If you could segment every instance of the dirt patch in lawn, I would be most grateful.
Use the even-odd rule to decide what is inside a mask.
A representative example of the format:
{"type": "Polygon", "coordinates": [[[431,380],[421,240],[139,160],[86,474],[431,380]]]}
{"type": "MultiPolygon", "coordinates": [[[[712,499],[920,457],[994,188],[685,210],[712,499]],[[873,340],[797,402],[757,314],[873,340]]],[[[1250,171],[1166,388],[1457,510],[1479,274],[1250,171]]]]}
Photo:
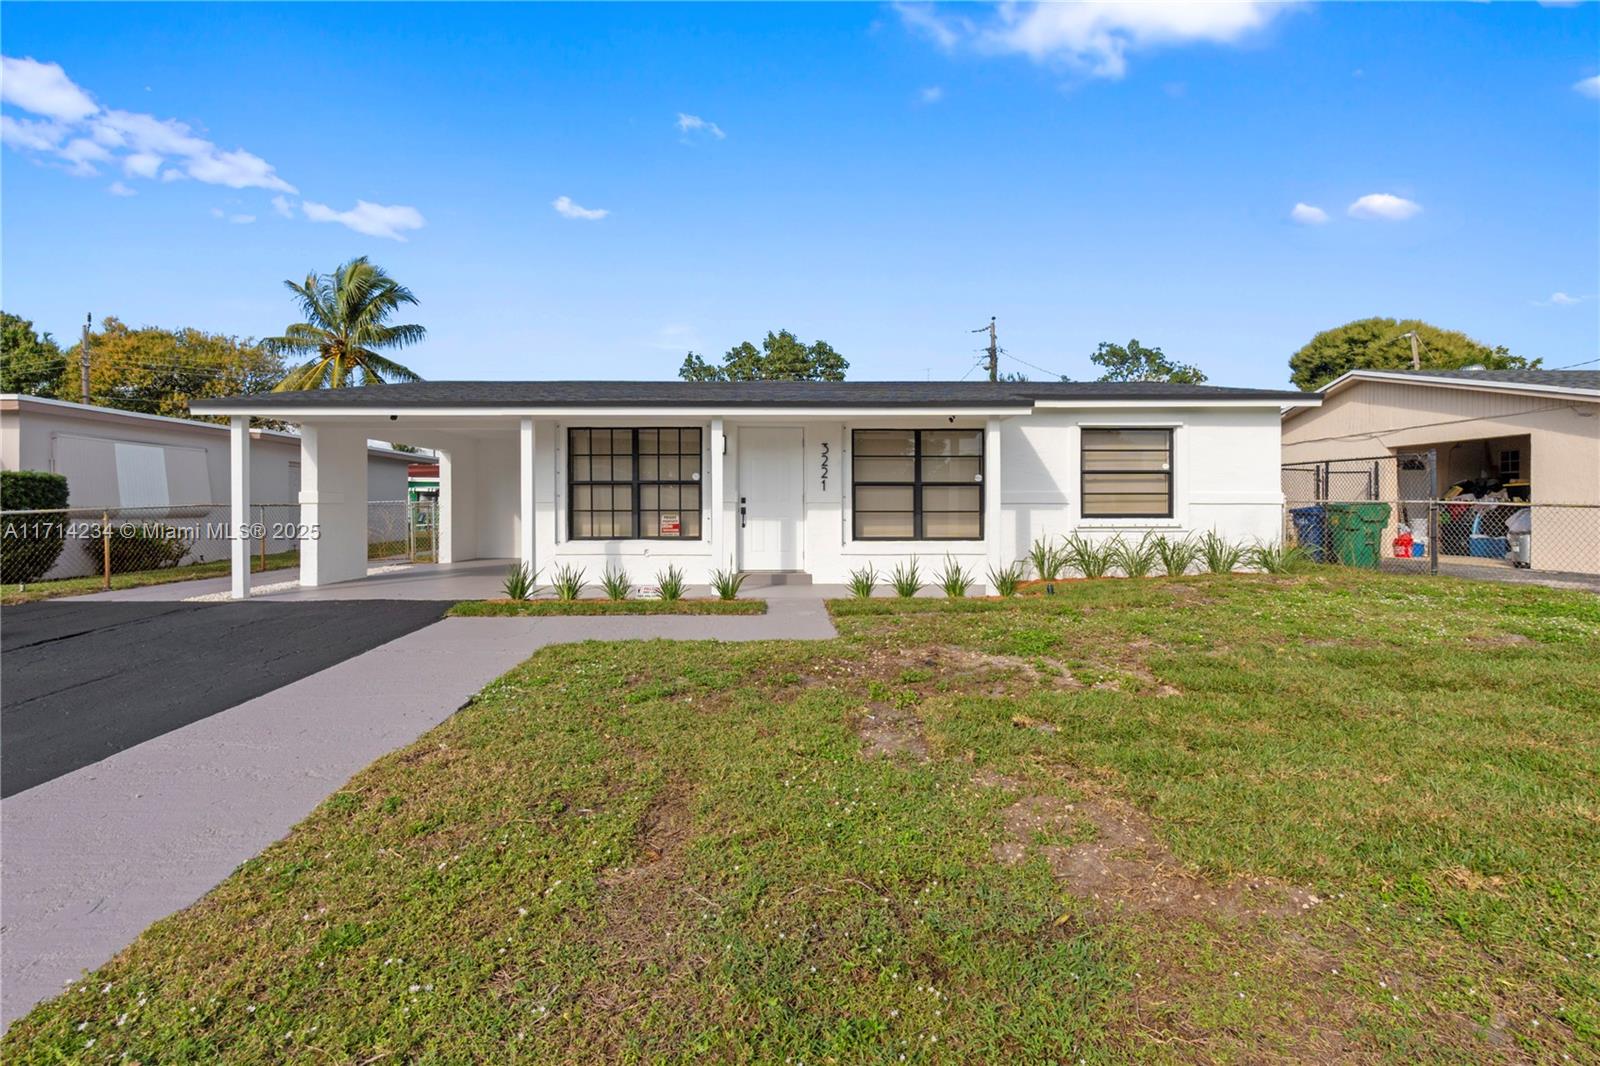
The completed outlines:
{"type": "Polygon", "coordinates": [[[924,763],[929,762],[929,751],[922,729],[922,721],[914,712],[880,701],[872,701],[859,713],[854,728],[863,741],[862,757],[867,759],[903,756],[924,763]]]}
{"type": "MultiPolygon", "coordinates": [[[[1132,805],[1074,782],[1086,794],[1078,802],[1040,794],[1024,795],[1002,813],[1003,836],[992,848],[996,860],[1009,864],[1020,862],[1035,853],[1044,858],[1057,878],[1075,896],[1106,910],[1127,909],[1177,918],[1233,918],[1290,917],[1306,912],[1322,901],[1310,890],[1262,878],[1247,878],[1219,884],[1190,873],[1158,838],[1151,819],[1132,805]],[[1035,843],[1040,839],[1069,837],[1092,831],[1092,838],[1074,843],[1035,843]]],[[[973,782],[1001,787],[1014,784],[1004,777],[983,779],[975,777],[973,782]]]]}

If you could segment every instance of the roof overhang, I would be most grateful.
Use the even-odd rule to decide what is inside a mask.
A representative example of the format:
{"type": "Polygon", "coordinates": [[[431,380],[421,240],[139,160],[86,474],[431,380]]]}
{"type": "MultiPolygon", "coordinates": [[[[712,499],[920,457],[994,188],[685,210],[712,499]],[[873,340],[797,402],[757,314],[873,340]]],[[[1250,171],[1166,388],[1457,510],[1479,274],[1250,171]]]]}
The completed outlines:
{"type": "MultiPolygon", "coordinates": [[[[1381,382],[1461,389],[1470,391],[1495,392],[1523,395],[1576,398],[1583,401],[1600,403],[1600,391],[1571,386],[1543,384],[1484,379],[1480,380],[1402,372],[1357,369],[1345,372],[1321,390],[1325,397],[1364,381],[1381,382]]],[[[1295,412],[1286,412],[1286,417],[1295,412]]]]}
{"type": "MultiPolygon", "coordinates": [[[[845,419],[903,417],[998,417],[1028,414],[1033,408],[1033,404],[973,406],[947,405],[858,407],[854,406],[810,407],[796,405],[654,406],[595,405],[575,406],[409,406],[379,407],[366,405],[343,407],[327,405],[299,408],[268,406],[253,408],[244,403],[211,404],[201,401],[190,404],[195,414],[256,417],[290,421],[341,419],[387,420],[403,416],[407,418],[490,418],[527,417],[572,419],[577,418],[780,418],[836,418],[845,419]]],[[[1135,404],[1110,403],[1105,406],[1139,406],[1135,404]]],[[[1190,406],[1170,403],[1153,406],[1190,406]]]]}

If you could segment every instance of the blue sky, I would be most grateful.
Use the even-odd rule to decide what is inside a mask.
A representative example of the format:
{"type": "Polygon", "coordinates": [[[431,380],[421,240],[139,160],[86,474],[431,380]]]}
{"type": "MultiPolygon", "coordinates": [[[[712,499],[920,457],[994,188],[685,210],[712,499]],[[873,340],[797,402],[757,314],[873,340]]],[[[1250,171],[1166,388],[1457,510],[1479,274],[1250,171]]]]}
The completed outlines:
{"type": "Polygon", "coordinates": [[[774,327],[829,340],[862,378],[960,378],[975,364],[978,328],[997,315],[1008,369],[1091,377],[1095,343],[1137,337],[1231,385],[1285,383],[1287,357],[1317,331],[1365,315],[1416,316],[1559,366],[1596,358],[1600,342],[1600,6],[1369,4],[996,8],[869,5],[58,5],[4,4],[3,307],[61,335],[74,335],[85,314],[251,335],[275,333],[294,318],[282,281],[367,253],[416,291],[429,340],[402,358],[427,378],[669,377],[690,347],[711,356],[774,327]]]}

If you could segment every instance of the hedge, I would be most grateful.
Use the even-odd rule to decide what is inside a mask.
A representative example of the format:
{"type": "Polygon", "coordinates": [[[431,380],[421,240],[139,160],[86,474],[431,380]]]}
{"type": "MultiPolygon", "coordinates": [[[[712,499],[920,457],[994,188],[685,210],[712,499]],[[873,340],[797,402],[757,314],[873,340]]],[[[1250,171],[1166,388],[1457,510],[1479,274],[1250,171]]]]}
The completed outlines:
{"type": "MultiPolygon", "coordinates": [[[[66,523],[63,516],[32,515],[7,518],[0,525],[0,584],[22,584],[39,579],[54,566],[64,547],[66,523]]],[[[47,471],[0,471],[0,511],[65,509],[69,496],[67,478],[47,471]]]]}

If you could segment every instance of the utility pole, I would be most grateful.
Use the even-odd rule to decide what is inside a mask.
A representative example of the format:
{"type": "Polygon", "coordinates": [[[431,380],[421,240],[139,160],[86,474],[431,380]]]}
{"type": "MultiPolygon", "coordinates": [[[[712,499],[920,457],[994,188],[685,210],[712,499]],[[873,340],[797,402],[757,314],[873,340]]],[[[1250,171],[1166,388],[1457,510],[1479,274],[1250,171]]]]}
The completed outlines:
{"type": "Polygon", "coordinates": [[[1417,331],[1413,330],[1400,335],[1409,339],[1411,352],[1411,368],[1414,370],[1420,370],[1420,338],[1417,331]]]}
{"type": "Polygon", "coordinates": [[[81,401],[84,405],[90,404],[90,330],[92,323],[92,313],[87,313],[83,331],[80,352],[81,401]]]}
{"type": "Polygon", "coordinates": [[[998,382],[998,352],[995,316],[991,316],[989,325],[970,332],[979,333],[988,332],[989,342],[987,348],[986,366],[990,382],[998,382]]]}

